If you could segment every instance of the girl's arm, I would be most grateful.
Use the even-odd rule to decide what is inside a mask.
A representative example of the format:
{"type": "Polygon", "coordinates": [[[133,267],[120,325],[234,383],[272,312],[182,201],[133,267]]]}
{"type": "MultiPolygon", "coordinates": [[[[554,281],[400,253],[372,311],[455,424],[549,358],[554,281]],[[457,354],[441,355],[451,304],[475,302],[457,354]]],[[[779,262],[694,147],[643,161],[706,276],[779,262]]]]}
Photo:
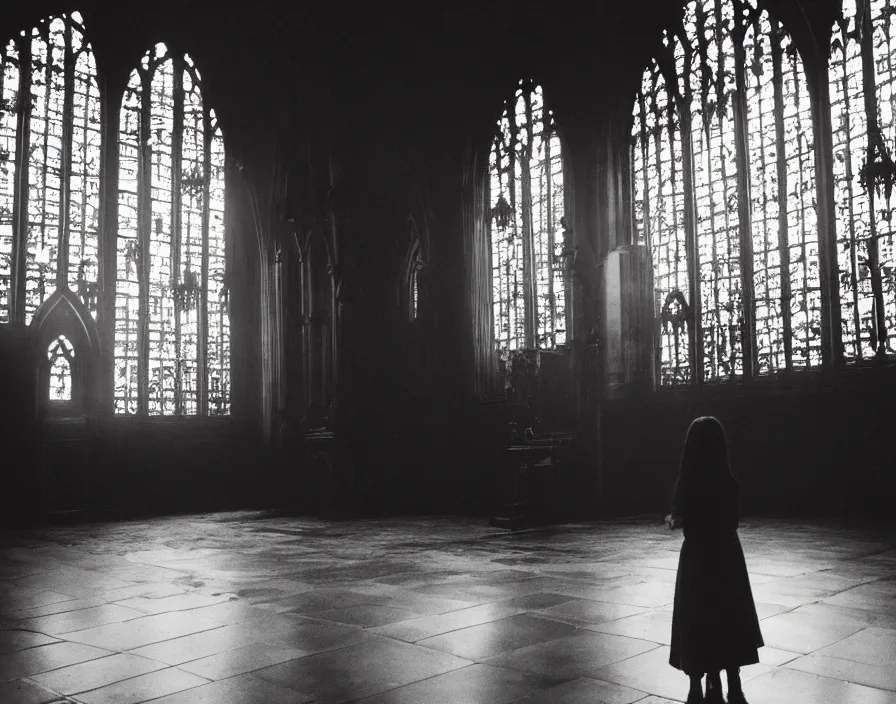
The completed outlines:
{"type": "Polygon", "coordinates": [[[682,527],[683,523],[683,517],[671,513],[666,516],[665,521],[666,526],[671,530],[677,528],[682,527]]]}

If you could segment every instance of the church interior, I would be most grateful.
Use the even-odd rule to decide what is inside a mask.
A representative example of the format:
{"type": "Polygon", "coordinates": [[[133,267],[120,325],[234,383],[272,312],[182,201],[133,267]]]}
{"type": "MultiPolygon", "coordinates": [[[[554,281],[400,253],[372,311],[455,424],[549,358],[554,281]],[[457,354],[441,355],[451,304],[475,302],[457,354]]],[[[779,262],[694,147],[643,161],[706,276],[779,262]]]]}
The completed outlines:
{"type": "Polygon", "coordinates": [[[37,0],[0,9],[0,429],[5,444],[0,497],[0,702],[489,704],[685,702],[689,678],[668,664],[682,534],[667,527],[686,433],[695,417],[714,416],[724,425],[732,474],[740,485],[740,535],[764,643],[756,663],[742,667],[743,693],[754,704],[830,702],[896,704],[896,526],[892,517],[896,475],[896,272],[896,11],[888,0],[679,0],[663,3],[488,1],[425,5],[397,4],[164,1],[115,6],[96,0],[37,0]]]}

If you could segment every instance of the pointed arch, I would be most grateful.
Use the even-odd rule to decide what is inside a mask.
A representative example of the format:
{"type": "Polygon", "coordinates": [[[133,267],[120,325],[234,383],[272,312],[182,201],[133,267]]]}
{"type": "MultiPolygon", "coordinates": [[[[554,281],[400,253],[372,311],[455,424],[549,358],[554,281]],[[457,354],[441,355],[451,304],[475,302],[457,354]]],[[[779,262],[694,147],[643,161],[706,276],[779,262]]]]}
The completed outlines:
{"type": "Polygon", "coordinates": [[[419,310],[419,273],[427,267],[426,251],[421,233],[413,216],[409,215],[407,222],[409,235],[408,242],[402,265],[399,295],[399,300],[407,320],[414,322],[417,318],[419,310]]]}
{"type": "Polygon", "coordinates": [[[119,173],[118,263],[115,335],[115,408],[117,413],[184,416],[227,415],[230,411],[230,318],[224,225],[225,189],[224,180],[225,158],[223,139],[214,111],[203,101],[201,76],[189,55],[176,53],[160,42],[144,55],[139,66],[132,71],[122,102],[119,137],[120,158],[119,173]]]}
{"type": "Polygon", "coordinates": [[[95,317],[97,301],[99,184],[101,144],[99,92],[95,59],[79,12],[51,16],[6,42],[0,49],[0,323],[15,322],[30,324],[38,308],[58,289],[72,289],[95,317]]]}
{"type": "Polygon", "coordinates": [[[51,414],[80,415],[90,411],[92,405],[89,391],[96,376],[99,344],[98,332],[95,321],[88,308],[68,289],[56,290],[41,306],[34,315],[30,327],[38,354],[38,379],[43,408],[51,414]],[[62,398],[63,390],[67,390],[68,398],[62,398]]]}
{"type": "Polygon", "coordinates": [[[550,348],[566,342],[567,320],[567,280],[562,263],[563,244],[561,219],[565,217],[565,197],[561,145],[552,113],[545,103],[542,88],[532,80],[521,80],[513,97],[508,99],[493,136],[489,162],[490,188],[488,219],[490,230],[494,337],[499,350],[550,348]]]}
{"type": "Polygon", "coordinates": [[[665,35],[662,47],[644,73],[633,111],[632,184],[635,197],[635,224],[640,241],[648,246],[653,260],[653,281],[659,323],[659,383],[671,386],[811,368],[821,364],[821,302],[815,198],[815,164],[809,91],[801,59],[791,39],[775,17],[747,0],[691,0],[686,6],[680,26],[665,35]]]}

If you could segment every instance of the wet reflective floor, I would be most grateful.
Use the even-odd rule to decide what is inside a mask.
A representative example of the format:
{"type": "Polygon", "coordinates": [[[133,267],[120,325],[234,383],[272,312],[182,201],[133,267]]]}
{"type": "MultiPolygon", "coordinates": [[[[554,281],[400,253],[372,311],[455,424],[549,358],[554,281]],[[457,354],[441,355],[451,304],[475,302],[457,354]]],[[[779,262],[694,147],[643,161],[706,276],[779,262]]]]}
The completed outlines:
{"type": "MultiPolygon", "coordinates": [[[[688,678],[667,665],[672,603],[681,534],[654,523],[584,523],[513,533],[488,528],[485,521],[448,517],[334,522],[254,512],[235,512],[0,533],[0,702],[8,704],[74,701],[89,704],[229,704],[272,704],[358,702],[373,704],[617,704],[685,701],[688,678]]],[[[765,641],[760,664],[743,669],[744,690],[750,704],[896,704],[896,528],[790,521],[746,520],[740,531],[765,641]]]]}

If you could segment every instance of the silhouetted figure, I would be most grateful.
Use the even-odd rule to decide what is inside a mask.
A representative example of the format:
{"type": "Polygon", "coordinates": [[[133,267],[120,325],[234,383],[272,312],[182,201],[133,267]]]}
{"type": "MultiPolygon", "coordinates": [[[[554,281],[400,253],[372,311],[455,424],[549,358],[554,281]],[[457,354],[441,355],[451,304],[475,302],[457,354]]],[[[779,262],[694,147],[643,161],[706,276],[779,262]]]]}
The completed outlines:
{"type": "Polygon", "coordinates": [[[720,670],[726,669],[729,687],[729,704],[745,704],[739,674],[739,667],[759,662],[758,649],[764,645],[756,612],[744,556],[738,536],[740,485],[730,472],[727,443],[723,427],[715,417],[702,417],[692,421],[685,441],[672,511],[666,520],[670,528],[683,527],[684,540],[681,550],[675,590],[670,659],[670,664],[691,677],[687,704],[704,701],[722,703],[720,670]],[[703,674],[707,674],[707,692],[704,700],[701,684],[703,674]]]}

